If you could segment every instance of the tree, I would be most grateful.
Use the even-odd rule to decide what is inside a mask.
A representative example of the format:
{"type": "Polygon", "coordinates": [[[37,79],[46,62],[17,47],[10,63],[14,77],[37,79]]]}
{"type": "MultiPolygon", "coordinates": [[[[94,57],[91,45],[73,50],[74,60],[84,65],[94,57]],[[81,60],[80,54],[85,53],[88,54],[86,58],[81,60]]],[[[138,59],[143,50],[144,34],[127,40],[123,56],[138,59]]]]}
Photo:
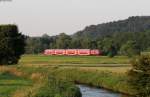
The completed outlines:
{"type": "Polygon", "coordinates": [[[42,47],[43,45],[42,51],[49,48],[51,41],[52,41],[49,35],[45,34],[43,34],[40,41],[41,41],[42,47]]]}
{"type": "Polygon", "coordinates": [[[129,41],[125,44],[121,46],[123,47],[121,47],[120,51],[123,55],[127,55],[127,56],[131,57],[135,55],[140,55],[140,50],[141,52],[139,45],[134,41],[129,41]]]}
{"type": "Polygon", "coordinates": [[[60,49],[65,49],[70,48],[71,38],[70,36],[65,34],[66,33],[61,33],[58,37],[58,39],[56,41],[56,47],[60,49]]]}
{"type": "Polygon", "coordinates": [[[96,40],[91,40],[90,43],[90,49],[97,49],[98,45],[97,47],[97,43],[96,40]]]}
{"type": "Polygon", "coordinates": [[[109,52],[110,54],[113,49],[112,47],[114,47],[114,43],[112,38],[108,37],[106,37],[100,41],[98,41],[98,48],[99,48],[103,51],[104,55],[109,55],[109,52]]]}
{"type": "Polygon", "coordinates": [[[128,73],[128,81],[131,86],[135,89],[138,97],[150,97],[150,56],[148,55],[142,55],[136,58],[137,59],[132,60],[132,68],[128,73]]]}
{"type": "Polygon", "coordinates": [[[87,38],[82,38],[81,40],[80,38],[81,48],[86,49],[90,49],[90,44],[91,40],[87,38]]]}
{"type": "Polygon", "coordinates": [[[26,47],[25,47],[27,55],[28,54],[36,54],[41,53],[44,49],[44,44],[43,46],[42,42],[40,38],[37,38],[33,37],[35,38],[31,37],[33,38],[28,37],[26,40],[26,47]]]}
{"type": "Polygon", "coordinates": [[[116,55],[117,55],[117,51],[115,46],[113,45],[111,45],[108,51],[108,56],[112,58],[113,57],[116,55]]]}
{"type": "Polygon", "coordinates": [[[18,32],[18,27],[15,25],[1,25],[0,28],[0,65],[12,64],[16,64],[20,58],[20,56],[24,53],[25,41],[24,42],[25,38],[23,34],[22,36],[22,34],[18,32]]]}
{"type": "Polygon", "coordinates": [[[74,49],[80,49],[81,47],[81,40],[79,39],[72,39],[71,44],[71,48],[74,49]]]}

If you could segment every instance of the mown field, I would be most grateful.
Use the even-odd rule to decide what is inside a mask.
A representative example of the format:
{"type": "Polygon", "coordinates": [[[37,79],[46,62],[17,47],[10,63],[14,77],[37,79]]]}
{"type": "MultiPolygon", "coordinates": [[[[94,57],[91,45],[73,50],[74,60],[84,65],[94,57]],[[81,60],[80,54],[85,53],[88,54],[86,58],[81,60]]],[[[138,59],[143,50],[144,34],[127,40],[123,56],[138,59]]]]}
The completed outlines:
{"type": "Polygon", "coordinates": [[[130,62],[131,59],[125,56],[117,56],[113,58],[110,58],[106,56],[52,56],[36,55],[23,55],[19,63],[22,66],[32,66],[53,67],[70,68],[76,68],[86,70],[96,71],[94,70],[109,71],[123,73],[128,71],[131,67],[130,62]]]}
{"type": "Polygon", "coordinates": [[[129,59],[128,57],[124,56],[117,56],[113,58],[110,58],[106,56],[53,56],[37,55],[26,55],[22,56],[22,57],[19,63],[19,64],[24,65],[43,65],[56,66],[54,65],[60,66],[58,65],[63,66],[70,66],[68,65],[75,66],[79,66],[84,67],[84,66],[88,67],[88,66],[90,67],[107,66],[106,64],[110,64],[108,66],[124,66],[128,65],[130,60],[129,59]]]}
{"type": "Polygon", "coordinates": [[[38,64],[42,63],[41,64],[45,63],[48,64],[55,64],[53,65],[58,64],[128,64],[129,62],[129,58],[125,56],[117,56],[113,58],[110,58],[106,56],[53,56],[37,55],[24,55],[20,61],[23,64],[28,63],[35,64],[39,63],[38,64]]]}
{"type": "MultiPolygon", "coordinates": [[[[126,79],[127,79],[126,75],[128,71],[131,67],[130,63],[129,65],[130,60],[128,57],[122,56],[117,56],[113,58],[111,58],[104,56],[54,56],[34,55],[23,55],[18,65],[10,66],[5,67],[10,69],[11,72],[11,68],[15,68],[19,71],[23,73],[23,75],[19,76],[8,74],[9,75],[1,73],[0,74],[0,84],[4,86],[0,88],[1,91],[2,89],[2,93],[0,90],[0,95],[6,95],[3,97],[18,97],[16,96],[9,96],[9,95],[18,93],[18,95],[22,95],[22,89],[18,89],[23,87],[23,92],[27,91],[25,95],[35,95],[31,97],[45,97],[43,96],[50,97],[80,97],[80,93],[76,87],[74,83],[79,83],[110,89],[114,91],[120,92],[128,94],[134,94],[130,88],[127,84],[126,79]],[[42,75],[42,77],[44,76],[46,80],[38,80],[42,75]],[[64,87],[64,89],[60,90],[59,87],[64,87]],[[46,86],[50,85],[53,89],[46,86]],[[63,91],[61,93],[57,91],[63,91]],[[31,82],[35,83],[37,84],[31,84],[33,83],[31,82]],[[7,81],[8,79],[9,77],[9,81],[7,81]],[[41,95],[39,96],[36,95],[41,95]],[[67,96],[64,95],[69,95],[67,96]],[[77,95],[75,96],[72,95],[77,95]]],[[[24,97],[29,97],[31,96],[21,96],[24,97]]]]}

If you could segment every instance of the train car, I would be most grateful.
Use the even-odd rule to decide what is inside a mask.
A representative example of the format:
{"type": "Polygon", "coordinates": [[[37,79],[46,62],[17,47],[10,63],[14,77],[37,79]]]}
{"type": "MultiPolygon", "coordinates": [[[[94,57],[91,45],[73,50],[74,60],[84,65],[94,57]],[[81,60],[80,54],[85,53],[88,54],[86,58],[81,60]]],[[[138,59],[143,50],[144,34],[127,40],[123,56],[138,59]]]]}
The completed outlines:
{"type": "Polygon", "coordinates": [[[55,50],[53,49],[48,49],[44,51],[44,54],[47,55],[55,55],[55,50]]]}
{"type": "Polygon", "coordinates": [[[91,50],[90,53],[92,55],[96,55],[97,56],[101,54],[101,52],[97,49],[93,49],[95,50],[91,50]]]}
{"type": "Polygon", "coordinates": [[[78,55],[85,56],[87,56],[91,54],[90,51],[90,49],[78,49],[78,55]]]}
{"type": "Polygon", "coordinates": [[[78,50],[76,49],[67,49],[66,51],[66,55],[78,55],[78,50]]]}
{"type": "Polygon", "coordinates": [[[66,50],[64,49],[55,49],[55,55],[66,55],[66,50]]]}
{"type": "Polygon", "coordinates": [[[71,56],[75,55],[82,56],[91,56],[89,55],[95,56],[102,55],[102,52],[100,50],[96,49],[90,50],[92,49],[48,49],[44,51],[44,54],[47,55],[66,55],[71,56]]]}

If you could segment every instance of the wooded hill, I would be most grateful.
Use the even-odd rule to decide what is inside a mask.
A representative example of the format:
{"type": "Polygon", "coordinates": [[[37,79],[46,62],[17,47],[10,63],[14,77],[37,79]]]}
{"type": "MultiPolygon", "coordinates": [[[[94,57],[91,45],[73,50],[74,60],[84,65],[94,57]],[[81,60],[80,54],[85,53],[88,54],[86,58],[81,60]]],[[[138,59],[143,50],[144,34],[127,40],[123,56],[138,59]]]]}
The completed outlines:
{"type": "Polygon", "coordinates": [[[97,38],[99,37],[112,35],[113,33],[118,32],[124,33],[127,32],[144,32],[148,30],[150,30],[150,16],[135,16],[133,17],[129,17],[128,19],[116,21],[111,22],[107,23],[100,24],[96,25],[92,25],[88,26],[83,30],[76,32],[78,33],[73,34],[73,37],[77,38],[82,37],[87,37],[92,39],[93,38],[97,38]]]}
{"type": "Polygon", "coordinates": [[[99,49],[103,51],[105,55],[108,55],[110,51],[111,53],[109,54],[114,54],[129,55],[138,54],[141,52],[146,51],[150,51],[150,16],[138,16],[134,17],[129,17],[129,18],[125,20],[121,20],[97,25],[92,25],[87,27],[83,30],[76,33],[72,35],[68,35],[64,33],[54,36],[50,36],[46,34],[40,37],[28,37],[26,40],[26,45],[27,43],[26,49],[26,53],[40,53],[44,51],[46,49],[99,49]]]}

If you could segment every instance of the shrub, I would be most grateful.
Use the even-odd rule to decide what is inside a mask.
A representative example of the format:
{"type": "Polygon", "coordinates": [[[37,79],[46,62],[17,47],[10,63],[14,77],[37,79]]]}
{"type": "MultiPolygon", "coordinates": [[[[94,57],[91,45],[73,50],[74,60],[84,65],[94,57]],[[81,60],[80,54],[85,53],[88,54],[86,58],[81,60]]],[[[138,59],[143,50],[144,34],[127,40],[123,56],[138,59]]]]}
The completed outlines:
{"type": "Polygon", "coordinates": [[[148,55],[142,55],[132,61],[132,66],[133,66],[132,70],[130,70],[128,74],[129,76],[129,82],[132,86],[135,90],[136,88],[137,94],[137,96],[140,97],[149,97],[150,95],[150,56],[148,55]]]}

